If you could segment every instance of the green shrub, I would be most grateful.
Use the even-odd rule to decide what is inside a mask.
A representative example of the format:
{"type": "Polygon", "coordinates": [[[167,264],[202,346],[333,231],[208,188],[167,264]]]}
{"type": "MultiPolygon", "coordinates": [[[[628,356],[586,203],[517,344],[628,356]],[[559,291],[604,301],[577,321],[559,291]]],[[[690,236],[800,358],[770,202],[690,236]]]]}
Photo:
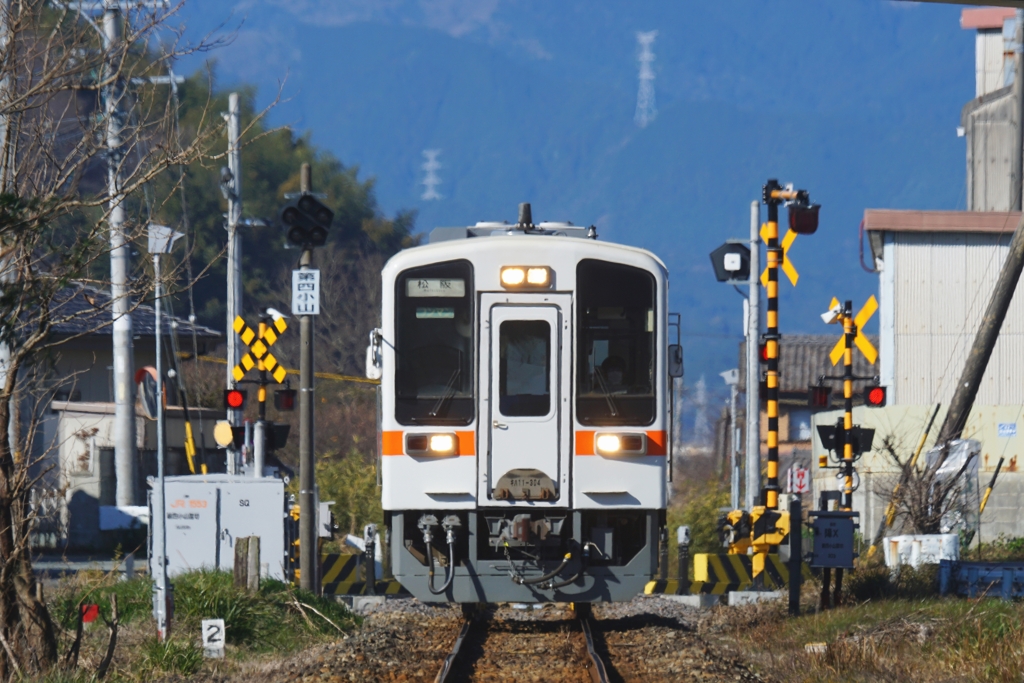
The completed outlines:
{"type": "Polygon", "coordinates": [[[332,511],[342,534],[349,533],[362,536],[363,525],[370,523],[383,524],[383,516],[375,466],[365,461],[360,453],[353,450],[346,456],[329,457],[318,460],[316,467],[316,474],[321,500],[335,502],[332,511]]]}
{"type": "Polygon", "coordinates": [[[165,642],[161,642],[156,637],[143,643],[143,659],[140,666],[142,670],[176,673],[186,676],[190,676],[198,671],[203,663],[203,651],[198,645],[191,642],[172,638],[165,642]]]}
{"type": "MultiPolygon", "coordinates": [[[[718,534],[718,522],[721,508],[729,504],[729,492],[717,482],[708,482],[703,491],[694,493],[688,497],[682,505],[669,509],[669,528],[670,536],[674,535],[676,527],[682,525],[689,526],[691,535],[690,555],[697,553],[718,553],[725,552],[720,542],[718,534]]],[[[674,536],[669,542],[674,542],[674,536]]]]}

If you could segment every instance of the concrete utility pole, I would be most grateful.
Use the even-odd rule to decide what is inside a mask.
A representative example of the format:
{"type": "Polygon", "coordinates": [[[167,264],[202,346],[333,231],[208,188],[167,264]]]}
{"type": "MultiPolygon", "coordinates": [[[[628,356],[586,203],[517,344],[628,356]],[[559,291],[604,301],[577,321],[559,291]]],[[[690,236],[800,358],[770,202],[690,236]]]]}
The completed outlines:
{"type": "MultiPolygon", "coordinates": [[[[299,452],[300,554],[300,588],[316,593],[319,592],[317,552],[314,443],[314,426],[313,315],[299,315],[300,327],[300,393],[299,398],[300,418],[299,422],[300,436],[299,452]]],[[[306,162],[301,168],[300,191],[305,194],[312,192],[311,167],[306,162]]],[[[312,248],[306,245],[303,249],[299,264],[302,271],[312,267],[312,248]]]]}
{"type": "Polygon", "coordinates": [[[1012,87],[1015,103],[1016,126],[1014,130],[1012,153],[1010,204],[1010,211],[1020,211],[1022,206],[1022,183],[1024,183],[1024,50],[1021,45],[1024,41],[1024,10],[1018,9],[1016,15],[1014,42],[1014,81],[1012,87]]]}
{"type": "MultiPolygon", "coordinates": [[[[106,139],[108,158],[108,183],[111,262],[111,291],[113,326],[114,397],[115,407],[114,438],[116,485],[116,505],[121,506],[135,505],[138,500],[136,488],[136,423],[133,372],[134,367],[132,322],[127,288],[130,263],[130,248],[124,232],[125,213],[123,206],[124,197],[121,187],[120,167],[123,160],[121,147],[122,117],[121,105],[124,92],[119,78],[110,83],[105,90],[106,139]]],[[[108,0],[104,5],[103,23],[107,78],[112,80],[119,71],[121,65],[116,61],[123,30],[123,17],[118,5],[108,0]]]]}
{"type": "Polygon", "coordinates": [[[166,456],[166,425],[164,405],[162,330],[162,285],[161,254],[170,253],[175,241],[184,235],[165,226],[149,224],[149,250],[153,258],[154,274],[155,341],[156,373],[157,447],[157,465],[156,518],[152,522],[159,520],[158,529],[154,535],[161,541],[153,551],[156,556],[151,565],[154,570],[154,593],[153,597],[154,617],[157,623],[158,635],[161,641],[167,641],[170,627],[170,616],[173,611],[173,590],[169,583],[167,573],[165,460],[166,456]]]}
{"type": "MultiPolygon", "coordinates": [[[[242,353],[241,340],[233,330],[234,319],[242,313],[242,237],[239,231],[242,211],[241,190],[241,166],[239,141],[240,129],[240,114],[238,93],[229,93],[229,110],[227,114],[228,156],[227,174],[222,177],[222,189],[228,201],[227,228],[228,234],[227,269],[227,387],[233,384],[232,370],[239,363],[242,353]]],[[[232,474],[236,473],[237,455],[232,445],[227,451],[227,473],[232,474]]],[[[242,426],[242,410],[228,410],[226,418],[234,426],[242,426]]]]}
{"type": "MultiPolygon", "coordinates": [[[[942,445],[961,436],[975,399],[1024,266],[1024,215],[1011,239],[1007,255],[978,330],[962,374],[956,387],[937,439],[936,444],[942,445]]],[[[1024,140],[1024,54],[1021,44],[1024,39],[1024,10],[1017,9],[1016,35],[1017,49],[1014,87],[1017,94],[1017,108],[1016,160],[1021,159],[1024,140]]],[[[1021,207],[1022,178],[1019,165],[1011,172],[1017,174],[1015,192],[1017,210],[1021,207]]]]}
{"type": "Polygon", "coordinates": [[[760,201],[752,201],[750,209],[750,266],[748,300],[748,315],[746,335],[746,477],[744,509],[751,510],[754,506],[761,487],[760,474],[760,415],[759,386],[760,374],[759,341],[760,326],[759,315],[760,289],[760,262],[759,258],[760,234],[760,201]]]}

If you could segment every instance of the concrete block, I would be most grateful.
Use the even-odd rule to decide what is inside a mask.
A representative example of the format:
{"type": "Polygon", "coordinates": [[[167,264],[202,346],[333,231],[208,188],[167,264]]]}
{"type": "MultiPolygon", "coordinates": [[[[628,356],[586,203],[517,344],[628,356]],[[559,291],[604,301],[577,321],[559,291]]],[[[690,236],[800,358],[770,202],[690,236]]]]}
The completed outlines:
{"type": "Polygon", "coordinates": [[[384,604],[387,596],[381,595],[374,596],[354,595],[345,595],[341,596],[335,596],[336,599],[350,607],[353,612],[359,614],[369,614],[384,604]]]}
{"type": "Polygon", "coordinates": [[[708,609],[716,605],[720,604],[720,596],[708,594],[686,595],[676,595],[664,594],[656,597],[680,603],[693,608],[700,609],[708,609]]]}
{"type": "Polygon", "coordinates": [[[788,594],[784,591],[732,591],[727,594],[728,606],[735,606],[753,604],[758,602],[785,599],[788,594]]]}

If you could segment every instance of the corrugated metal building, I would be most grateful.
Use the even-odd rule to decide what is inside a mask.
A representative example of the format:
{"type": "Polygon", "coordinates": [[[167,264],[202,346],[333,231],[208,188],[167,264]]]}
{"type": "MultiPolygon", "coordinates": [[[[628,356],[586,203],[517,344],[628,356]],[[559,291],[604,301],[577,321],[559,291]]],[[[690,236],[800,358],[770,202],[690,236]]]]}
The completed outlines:
{"type": "MultiPolygon", "coordinates": [[[[879,273],[880,373],[882,384],[890,387],[889,403],[904,405],[949,403],[1005,256],[1011,235],[1019,220],[1020,213],[868,210],[864,214],[865,228],[870,238],[871,250],[879,273]]],[[[976,399],[978,405],[1024,404],[1024,294],[1019,289],[1012,303],[976,399]]]]}

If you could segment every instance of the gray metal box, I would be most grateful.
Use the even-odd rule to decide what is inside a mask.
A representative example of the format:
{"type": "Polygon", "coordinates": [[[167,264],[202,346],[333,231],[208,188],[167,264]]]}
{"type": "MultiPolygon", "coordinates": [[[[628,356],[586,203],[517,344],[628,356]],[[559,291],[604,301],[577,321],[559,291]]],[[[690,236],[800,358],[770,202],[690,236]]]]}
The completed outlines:
{"type": "MultiPolygon", "coordinates": [[[[285,581],[286,552],[285,541],[285,502],[284,481],[274,478],[253,479],[227,475],[194,475],[166,477],[167,566],[170,577],[199,568],[233,570],[235,539],[254,535],[260,537],[261,576],[285,581]]],[[[159,557],[162,544],[162,530],[157,512],[160,493],[157,480],[151,478],[149,499],[150,509],[150,571],[153,576],[153,562],[159,557]]]]}

